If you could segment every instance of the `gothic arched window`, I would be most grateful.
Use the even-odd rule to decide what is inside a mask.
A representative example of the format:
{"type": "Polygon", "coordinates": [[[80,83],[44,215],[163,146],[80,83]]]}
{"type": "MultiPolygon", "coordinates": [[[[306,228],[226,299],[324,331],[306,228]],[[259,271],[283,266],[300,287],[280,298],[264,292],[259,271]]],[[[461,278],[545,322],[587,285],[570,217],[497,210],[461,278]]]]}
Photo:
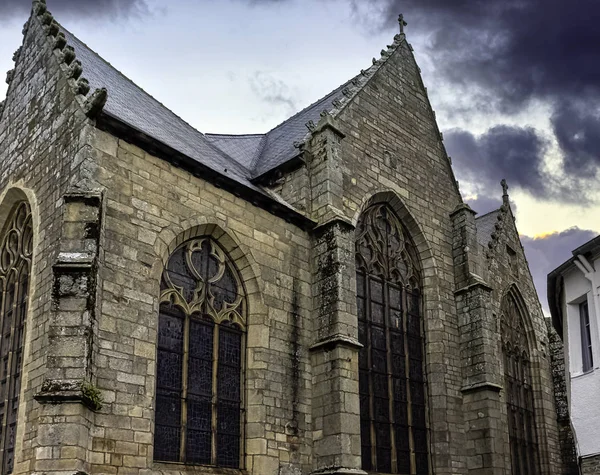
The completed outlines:
{"type": "Polygon", "coordinates": [[[424,344],[422,324],[421,279],[416,250],[406,230],[392,210],[383,203],[370,207],[363,213],[357,225],[356,238],[357,294],[359,341],[363,346],[359,354],[359,371],[362,466],[363,470],[400,474],[429,474],[426,396],[426,385],[424,373],[424,344]]]}
{"type": "Polygon", "coordinates": [[[517,300],[511,291],[503,300],[501,308],[501,328],[504,363],[505,389],[512,471],[512,475],[539,475],[539,464],[534,412],[534,402],[531,375],[529,348],[527,340],[527,334],[517,300]]]}
{"type": "Polygon", "coordinates": [[[10,214],[1,239],[0,258],[0,283],[1,287],[0,300],[0,416],[1,423],[0,454],[2,474],[9,474],[13,472],[18,407],[23,359],[24,330],[26,320],[29,292],[30,270],[33,246],[32,218],[29,205],[24,201],[14,206],[10,214]]]}
{"type": "Polygon", "coordinates": [[[246,321],[246,301],[244,289],[236,269],[228,256],[218,243],[209,237],[200,237],[185,242],[172,253],[162,276],[159,314],[154,455],[155,461],[174,462],[234,468],[241,467],[242,447],[244,340],[246,321]]]}

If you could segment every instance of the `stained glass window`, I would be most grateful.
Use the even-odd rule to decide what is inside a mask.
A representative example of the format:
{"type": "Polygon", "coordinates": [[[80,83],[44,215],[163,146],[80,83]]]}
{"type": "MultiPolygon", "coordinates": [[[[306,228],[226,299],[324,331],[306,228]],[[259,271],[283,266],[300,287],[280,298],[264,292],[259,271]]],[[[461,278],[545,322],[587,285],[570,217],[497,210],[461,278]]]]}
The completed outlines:
{"type": "Polygon", "coordinates": [[[528,343],[522,316],[516,299],[510,292],[503,300],[501,308],[501,321],[502,343],[504,362],[505,390],[512,471],[512,475],[535,475],[539,473],[539,466],[538,449],[535,425],[535,416],[528,343]]]}
{"type": "Polygon", "coordinates": [[[0,256],[0,332],[0,419],[1,423],[0,448],[1,474],[9,474],[13,471],[19,397],[21,380],[24,334],[29,292],[30,270],[33,245],[32,219],[29,205],[22,201],[13,208],[1,239],[0,256]]]}
{"type": "Polygon", "coordinates": [[[244,335],[246,320],[245,296],[239,276],[228,256],[219,245],[207,236],[186,241],[173,252],[163,273],[161,287],[158,342],[154,457],[156,461],[240,468],[242,455],[243,377],[243,361],[244,335]]]}
{"type": "Polygon", "coordinates": [[[383,203],[367,208],[356,227],[357,294],[359,341],[363,346],[359,354],[359,378],[362,466],[364,470],[386,473],[424,475],[429,473],[429,450],[426,401],[426,384],[424,372],[424,337],[422,327],[421,279],[416,250],[406,230],[392,210],[383,203]]]}

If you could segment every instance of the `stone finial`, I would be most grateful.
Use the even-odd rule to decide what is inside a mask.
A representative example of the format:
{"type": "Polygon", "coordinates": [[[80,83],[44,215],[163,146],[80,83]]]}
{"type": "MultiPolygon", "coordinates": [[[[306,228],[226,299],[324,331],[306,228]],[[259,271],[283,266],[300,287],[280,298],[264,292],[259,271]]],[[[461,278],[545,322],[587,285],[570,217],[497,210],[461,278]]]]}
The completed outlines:
{"type": "Polygon", "coordinates": [[[305,125],[308,129],[311,133],[312,132],[316,129],[316,126],[314,122],[315,121],[309,120],[305,125]]]}
{"type": "Polygon", "coordinates": [[[9,84],[11,83],[14,78],[14,76],[15,72],[14,69],[7,71],[6,76],[6,83],[9,84]]]}
{"type": "Polygon", "coordinates": [[[94,118],[101,112],[103,108],[106,103],[108,97],[106,88],[102,88],[100,89],[96,89],[92,95],[88,98],[84,104],[84,111],[86,115],[90,118],[94,118]]]}
{"type": "Polygon", "coordinates": [[[54,41],[54,46],[53,44],[54,49],[56,49],[63,50],[67,44],[66,39],[66,38],[63,32],[59,32],[56,37],[54,41]]]}
{"type": "Polygon", "coordinates": [[[353,78],[351,81],[354,86],[358,86],[359,84],[359,80],[357,78],[353,78]]]}
{"type": "Polygon", "coordinates": [[[343,87],[342,93],[344,96],[349,97],[352,93],[350,89],[346,87],[344,89],[343,87]]]}
{"type": "Polygon", "coordinates": [[[403,14],[400,14],[398,19],[400,27],[400,35],[405,34],[404,29],[408,24],[405,20],[403,14]]]}
{"type": "Polygon", "coordinates": [[[76,93],[85,96],[89,93],[90,89],[90,86],[88,81],[86,78],[80,77],[78,81],[77,82],[76,89],[76,93]]]}
{"type": "Polygon", "coordinates": [[[75,58],[75,51],[73,47],[68,45],[63,49],[62,61],[69,66],[75,58]]]}
{"type": "Polygon", "coordinates": [[[81,75],[83,71],[82,65],[80,61],[78,60],[74,60],[71,64],[67,72],[68,77],[77,80],[81,75]]]}
{"type": "Polygon", "coordinates": [[[502,179],[501,181],[501,185],[503,190],[503,197],[502,195],[504,205],[509,206],[509,196],[508,191],[509,187],[508,187],[506,179],[502,179]]]}
{"type": "Polygon", "coordinates": [[[329,129],[334,131],[338,135],[342,138],[346,136],[340,129],[336,119],[331,115],[329,111],[325,110],[320,114],[320,119],[313,132],[319,132],[325,129],[329,129]]]}
{"type": "Polygon", "coordinates": [[[41,16],[41,20],[42,24],[46,26],[51,24],[54,19],[53,15],[49,12],[47,11],[41,16]]]}
{"type": "Polygon", "coordinates": [[[44,14],[45,12],[46,14],[47,8],[46,3],[38,0],[38,1],[33,2],[33,10],[35,14],[39,16],[44,14]]]}
{"type": "Polygon", "coordinates": [[[340,108],[342,106],[342,102],[340,100],[336,99],[332,102],[332,103],[335,108],[340,108]]]}
{"type": "Polygon", "coordinates": [[[54,20],[52,20],[52,22],[47,26],[46,31],[46,35],[54,37],[59,33],[60,29],[59,24],[54,20]]]}
{"type": "Polygon", "coordinates": [[[22,47],[19,47],[14,53],[12,57],[13,62],[16,62],[18,59],[21,53],[22,49],[22,47]]]}

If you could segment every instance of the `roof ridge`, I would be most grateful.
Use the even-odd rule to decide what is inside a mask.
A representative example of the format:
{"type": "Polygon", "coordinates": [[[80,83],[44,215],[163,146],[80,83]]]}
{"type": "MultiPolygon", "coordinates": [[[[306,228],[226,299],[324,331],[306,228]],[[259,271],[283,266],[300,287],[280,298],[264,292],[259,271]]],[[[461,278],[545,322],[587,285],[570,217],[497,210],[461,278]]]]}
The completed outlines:
{"type": "Polygon", "coordinates": [[[494,213],[500,212],[502,210],[499,208],[494,210],[493,210],[486,213],[482,215],[478,216],[475,217],[475,221],[476,220],[486,217],[491,214],[494,213]]]}
{"type": "Polygon", "coordinates": [[[209,133],[204,133],[202,134],[206,136],[217,137],[231,137],[235,138],[248,137],[259,137],[267,135],[265,133],[243,134],[231,134],[209,133]]]}
{"type": "Polygon", "coordinates": [[[260,145],[259,143],[259,148],[256,155],[253,159],[251,163],[251,173],[254,175],[259,162],[262,156],[267,144],[268,140],[268,133],[263,135],[263,140],[262,138],[260,145]]]}

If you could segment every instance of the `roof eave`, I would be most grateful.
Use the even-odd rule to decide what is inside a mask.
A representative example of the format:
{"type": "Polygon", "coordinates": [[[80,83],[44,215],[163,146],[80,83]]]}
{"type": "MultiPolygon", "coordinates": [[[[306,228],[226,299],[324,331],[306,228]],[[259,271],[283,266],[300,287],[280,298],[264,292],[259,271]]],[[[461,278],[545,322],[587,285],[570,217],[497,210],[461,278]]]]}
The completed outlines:
{"type": "Polygon", "coordinates": [[[135,145],[153,155],[189,172],[195,176],[204,179],[212,184],[246,200],[254,205],[307,231],[315,227],[317,223],[301,213],[278,202],[267,194],[247,186],[228,176],[222,174],[157,140],[107,112],[103,111],[96,119],[96,127],[117,137],[135,145]]]}

